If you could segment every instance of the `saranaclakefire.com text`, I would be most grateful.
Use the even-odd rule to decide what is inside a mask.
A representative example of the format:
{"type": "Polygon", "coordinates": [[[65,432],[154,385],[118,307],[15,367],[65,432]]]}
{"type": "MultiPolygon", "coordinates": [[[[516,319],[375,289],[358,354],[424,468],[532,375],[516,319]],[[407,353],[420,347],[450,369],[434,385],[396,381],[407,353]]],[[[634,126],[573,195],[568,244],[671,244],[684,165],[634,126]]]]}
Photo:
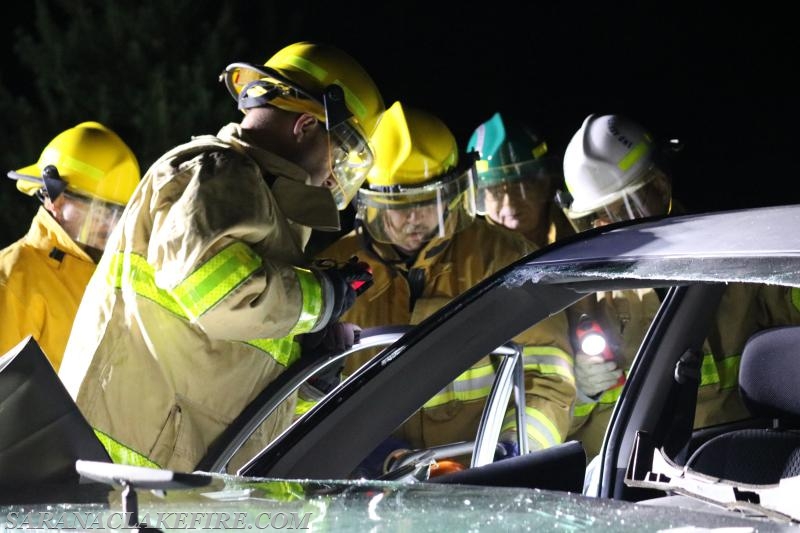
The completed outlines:
{"type": "MultiPolygon", "coordinates": [[[[239,530],[307,530],[313,518],[313,513],[281,512],[263,512],[259,513],[245,512],[160,512],[156,513],[145,513],[138,517],[138,524],[164,530],[184,529],[189,530],[218,529],[239,530]]],[[[68,511],[55,512],[39,511],[12,511],[5,514],[3,524],[6,530],[24,529],[65,530],[116,530],[133,529],[132,522],[133,517],[129,513],[117,512],[90,512],[68,511]]]]}

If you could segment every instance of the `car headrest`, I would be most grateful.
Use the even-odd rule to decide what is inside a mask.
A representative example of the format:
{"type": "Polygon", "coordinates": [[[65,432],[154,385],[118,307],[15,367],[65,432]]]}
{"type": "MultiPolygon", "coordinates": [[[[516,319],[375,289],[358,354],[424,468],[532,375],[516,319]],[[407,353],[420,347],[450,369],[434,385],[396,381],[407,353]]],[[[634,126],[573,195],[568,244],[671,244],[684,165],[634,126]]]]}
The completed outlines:
{"type": "Polygon", "coordinates": [[[760,416],[800,422],[800,327],[791,326],[768,329],[757,333],[750,337],[743,350],[739,372],[739,385],[742,398],[749,411],[755,416],[760,416]]]}

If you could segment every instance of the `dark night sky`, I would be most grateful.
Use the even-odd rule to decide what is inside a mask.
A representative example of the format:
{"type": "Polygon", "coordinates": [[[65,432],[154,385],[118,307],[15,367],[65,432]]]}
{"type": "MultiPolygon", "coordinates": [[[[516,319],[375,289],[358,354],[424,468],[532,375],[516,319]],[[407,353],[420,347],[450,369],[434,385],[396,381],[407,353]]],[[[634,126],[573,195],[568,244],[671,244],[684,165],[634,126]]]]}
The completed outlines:
{"type": "MultiPolygon", "coordinates": [[[[300,2],[302,29],[285,43],[307,39],[327,41],[349,51],[372,73],[389,104],[398,99],[438,114],[451,128],[464,145],[473,129],[497,110],[526,119],[545,133],[554,152],[560,153],[588,113],[624,113],[649,128],[657,138],[679,137],[686,145],[674,169],[675,195],[691,210],[714,210],[800,201],[796,142],[798,85],[796,81],[800,35],[786,7],[774,8],[765,3],[738,8],[726,3],[699,2],[682,8],[666,3],[656,7],[642,3],[578,2],[541,3],[501,1],[463,4],[410,1],[372,5],[300,2]]],[[[242,31],[260,32],[259,19],[240,20],[242,31]]],[[[230,58],[234,60],[263,60],[276,50],[264,50],[256,57],[230,58]]]]}
{"type": "Polygon", "coordinates": [[[387,15],[395,8],[386,8],[382,22],[377,16],[345,28],[314,30],[321,39],[332,40],[352,53],[374,73],[388,103],[399,98],[439,114],[464,144],[475,127],[497,110],[525,118],[544,131],[555,150],[561,151],[589,113],[624,113],[646,126],[659,138],[679,137],[686,145],[675,166],[674,185],[677,197],[690,209],[724,209],[800,201],[800,186],[796,185],[800,162],[796,156],[797,102],[800,87],[797,81],[800,35],[788,13],[766,11],[768,6],[737,8],[709,3],[688,7],[625,4],[564,2],[552,5],[515,2],[491,2],[475,8],[458,7],[441,16],[421,15],[422,9],[396,10],[394,20],[387,15]]]}

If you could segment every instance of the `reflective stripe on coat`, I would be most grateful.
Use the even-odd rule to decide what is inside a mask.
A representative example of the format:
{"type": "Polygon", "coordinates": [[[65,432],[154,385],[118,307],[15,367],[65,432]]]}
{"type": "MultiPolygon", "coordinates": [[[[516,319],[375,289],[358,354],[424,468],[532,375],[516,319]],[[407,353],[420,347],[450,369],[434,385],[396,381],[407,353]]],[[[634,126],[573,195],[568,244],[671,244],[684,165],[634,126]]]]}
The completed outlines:
{"type": "MultiPolygon", "coordinates": [[[[303,249],[312,227],[336,228],[339,219],[329,190],[306,185],[308,176],[295,165],[248,144],[237,124],[224,127],[217,136],[202,136],[167,153],[149,169],[130,201],[91,280],[79,310],[60,375],[91,425],[111,439],[167,469],[192,470],[210,444],[260,391],[286,369],[300,353],[291,336],[314,328],[321,309],[319,281],[308,269],[303,249]],[[276,177],[269,187],[264,176],[276,177]]],[[[240,458],[250,456],[290,422],[293,400],[264,425],[241,451],[240,458]]]]}
{"type": "MultiPolygon", "coordinates": [[[[408,267],[399,263],[399,257],[390,245],[375,243],[375,251],[383,257],[384,262],[362,248],[361,236],[352,232],[320,254],[319,258],[330,258],[343,261],[354,255],[373,266],[374,285],[356,300],[356,304],[342,319],[365,328],[392,325],[417,324],[458,295],[495,272],[532,251],[534,247],[522,237],[504,228],[490,225],[478,218],[467,228],[448,239],[434,238],[423,247],[414,263],[408,267]],[[407,278],[424,279],[424,286],[411,307],[412,287],[407,278]],[[385,262],[394,262],[391,268],[385,262]]],[[[567,430],[575,389],[566,317],[561,313],[546,320],[513,339],[524,345],[524,353],[529,442],[532,450],[563,442],[567,430]]],[[[479,419],[495,371],[488,357],[479,361],[431,399],[401,427],[401,436],[417,448],[474,439],[479,419]]],[[[344,374],[349,374],[375,354],[361,352],[348,359],[344,374]]],[[[515,422],[505,424],[503,438],[512,439],[515,422]]]]}

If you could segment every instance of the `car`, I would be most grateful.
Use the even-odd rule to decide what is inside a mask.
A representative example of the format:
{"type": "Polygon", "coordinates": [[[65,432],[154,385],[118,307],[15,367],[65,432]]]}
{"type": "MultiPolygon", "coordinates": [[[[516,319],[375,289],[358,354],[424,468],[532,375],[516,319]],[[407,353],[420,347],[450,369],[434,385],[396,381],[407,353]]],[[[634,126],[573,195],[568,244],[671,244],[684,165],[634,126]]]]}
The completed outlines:
{"type": "Polygon", "coordinates": [[[164,472],[154,481],[139,470],[81,459],[82,479],[94,480],[78,492],[73,481],[57,484],[50,493],[33,490],[13,504],[28,509],[70,509],[81,508],[122,509],[123,493],[148,499],[141,512],[207,509],[209,513],[246,513],[243,524],[257,527],[256,512],[288,513],[315,508],[314,528],[404,530],[557,528],[655,531],[673,528],[746,527],[759,531],[793,529],[800,525],[800,512],[796,508],[800,479],[793,470],[800,416],[800,390],[784,385],[797,382],[791,347],[800,337],[800,329],[784,323],[754,333],[743,355],[739,384],[754,410],[749,419],[694,429],[692,390],[697,388],[696,362],[688,357],[710,333],[722,294],[732,286],[785,291],[790,299],[800,287],[800,204],[648,219],[597,228],[536,251],[486,279],[410,330],[371,330],[356,348],[389,345],[345,380],[232,476],[225,473],[230,458],[265,417],[312,373],[348,355],[329,356],[294,366],[265,390],[230,427],[193,474],[164,472]],[[586,485],[586,455],[577,441],[493,463],[498,435],[497,411],[513,395],[520,354],[509,338],[599,290],[655,288],[663,294],[662,304],[642,342],[610,420],[602,448],[586,485]],[[474,443],[455,443],[446,450],[422,450],[381,479],[348,479],[360,462],[411,414],[458,375],[490,351],[509,361],[499,373],[474,443]],[[456,450],[472,450],[471,469],[429,479],[436,458],[456,450]],[[727,464],[728,458],[737,465],[760,464],[759,476],[752,478],[727,464]],[[269,487],[276,483],[292,494],[282,496],[269,487]],[[775,459],[768,467],[754,457],[775,459]],[[751,379],[752,367],[762,373],[751,379]],[[784,384],[776,394],[774,383],[784,384]]]}

